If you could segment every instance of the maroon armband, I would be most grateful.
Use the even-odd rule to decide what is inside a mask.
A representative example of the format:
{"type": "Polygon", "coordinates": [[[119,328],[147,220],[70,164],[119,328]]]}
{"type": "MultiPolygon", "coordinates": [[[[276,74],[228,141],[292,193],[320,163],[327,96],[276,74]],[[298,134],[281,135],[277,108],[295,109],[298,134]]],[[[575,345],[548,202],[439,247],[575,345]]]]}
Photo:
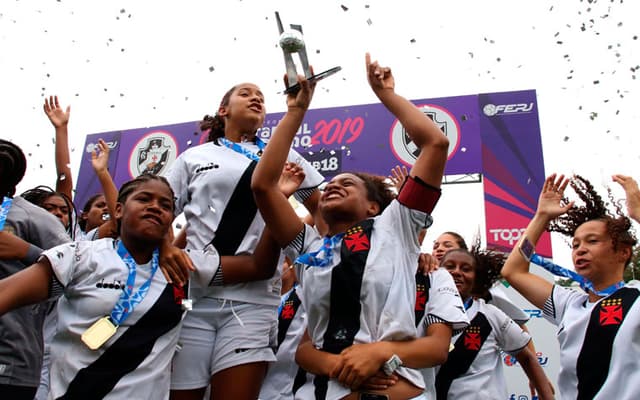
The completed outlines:
{"type": "Polygon", "coordinates": [[[441,189],[437,188],[426,183],[418,177],[408,176],[401,188],[397,197],[398,202],[409,208],[431,214],[441,195],[441,189]]]}

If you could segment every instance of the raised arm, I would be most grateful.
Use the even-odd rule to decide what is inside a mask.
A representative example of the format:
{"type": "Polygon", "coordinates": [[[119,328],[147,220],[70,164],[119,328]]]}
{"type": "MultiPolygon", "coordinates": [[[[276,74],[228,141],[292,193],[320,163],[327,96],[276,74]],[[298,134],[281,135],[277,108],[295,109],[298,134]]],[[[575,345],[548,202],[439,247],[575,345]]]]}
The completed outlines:
{"type": "Polygon", "coordinates": [[[73,192],[73,183],[70,166],[70,158],[68,140],[68,125],[70,114],[70,105],[65,110],[61,107],[57,96],[51,96],[45,99],[43,109],[55,129],[55,160],[57,177],[55,190],[66,195],[69,199],[73,199],[72,190],[73,192]]]}
{"type": "Polygon", "coordinates": [[[117,226],[115,216],[115,207],[117,202],[118,190],[108,170],[109,148],[104,139],[99,139],[98,143],[91,154],[91,158],[92,166],[101,185],[110,217],[109,220],[101,225],[98,230],[98,238],[113,237],[117,237],[117,226]]]}
{"type": "Polygon", "coordinates": [[[269,141],[253,174],[251,185],[257,205],[264,220],[275,240],[282,247],[288,245],[302,229],[303,224],[289,203],[287,198],[277,186],[286,161],[294,137],[303,120],[305,113],[309,106],[313,92],[313,85],[300,75],[298,79],[302,89],[294,94],[289,94],[287,98],[287,111],[280,122],[275,133],[269,141]]]}
{"type": "Polygon", "coordinates": [[[522,241],[526,238],[535,246],[551,220],[565,213],[573,206],[573,202],[563,206],[561,202],[563,198],[563,194],[569,182],[562,174],[559,178],[554,174],[546,179],[540,195],[536,212],[523,234],[523,238],[510,253],[501,271],[502,276],[520,293],[530,302],[537,307],[542,309],[552,290],[552,284],[541,277],[529,272],[529,263],[520,252],[519,248],[522,241]]]}
{"type": "Polygon", "coordinates": [[[637,222],[640,222],[640,190],[636,181],[632,177],[619,174],[617,174],[612,177],[615,182],[621,185],[625,192],[626,198],[627,209],[629,217],[633,219],[637,222]]]}
{"type": "Polygon", "coordinates": [[[440,187],[447,157],[449,143],[447,138],[436,124],[410,101],[395,93],[395,81],[390,68],[380,66],[377,61],[372,62],[368,52],[366,58],[367,75],[369,83],[373,91],[385,107],[398,119],[413,141],[421,150],[420,154],[408,175],[420,178],[423,182],[436,188],[440,187]]]}

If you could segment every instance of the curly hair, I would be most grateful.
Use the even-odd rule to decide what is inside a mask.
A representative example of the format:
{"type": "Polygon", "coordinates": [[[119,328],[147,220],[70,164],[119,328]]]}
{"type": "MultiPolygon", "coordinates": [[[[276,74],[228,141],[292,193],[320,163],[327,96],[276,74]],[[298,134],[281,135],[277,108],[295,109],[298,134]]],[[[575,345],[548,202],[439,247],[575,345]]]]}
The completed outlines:
{"type": "MultiPolygon", "coordinates": [[[[208,137],[207,141],[210,142],[212,141],[216,143],[218,138],[224,137],[225,131],[225,119],[217,113],[213,116],[209,115],[205,115],[200,123],[200,130],[204,133],[208,131],[208,137]]],[[[236,90],[237,86],[232,86],[224,95],[220,103],[220,107],[227,106],[234,91],[236,90]]]]}
{"type": "Polygon", "coordinates": [[[376,202],[379,205],[380,213],[387,207],[396,196],[393,185],[389,183],[386,177],[360,172],[351,172],[351,174],[356,176],[364,181],[367,192],[367,200],[376,202]]]}
{"type": "Polygon", "coordinates": [[[497,281],[501,279],[501,270],[508,256],[504,253],[489,249],[481,249],[479,240],[470,248],[469,253],[474,257],[476,264],[476,278],[472,290],[472,295],[482,298],[486,300],[490,300],[489,290],[497,281]]]}
{"type": "Polygon", "coordinates": [[[0,197],[5,196],[13,196],[15,193],[17,184],[21,181],[24,176],[26,169],[26,158],[21,148],[9,141],[0,138],[0,197]]]}
{"type": "MultiPolygon", "coordinates": [[[[613,197],[611,190],[607,187],[607,196],[610,201],[604,201],[587,179],[579,175],[574,175],[570,181],[570,185],[583,204],[574,206],[565,214],[552,221],[548,229],[551,232],[558,232],[567,237],[573,237],[577,228],[586,222],[597,220],[605,223],[607,233],[611,238],[614,251],[618,250],[620,246],[632,248],[638,242],[632,230],[632,223],[624,213],[622,207],[613,197]],[[613,205],[613,212],[609,209],[613,205]]],[[[569,202],[568,198],[562,199],[565,204],[569,202]]],[[[629,263],[630,257],[625,264],[629,263]]]]}

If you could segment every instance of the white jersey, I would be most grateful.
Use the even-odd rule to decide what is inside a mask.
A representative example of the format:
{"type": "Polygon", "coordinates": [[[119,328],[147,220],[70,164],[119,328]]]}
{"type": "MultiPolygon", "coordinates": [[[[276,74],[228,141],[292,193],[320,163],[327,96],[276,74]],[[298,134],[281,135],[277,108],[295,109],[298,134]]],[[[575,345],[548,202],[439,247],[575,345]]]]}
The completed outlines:
{"type": "MultiPolygon", "coordinates": [[[[263,219],[257,210],[250,186],[251,178],[256,162],[237,152],[224,146],[209,142],[184,151],[172,165],[167,177],[176,196],[176,214],[184,212],[187,223],[187,248],[201,249],[211,242],[221,255],[251,254],[254,250],[265,226],[263,219]]],[[[209,297],[278,306],[280,298],[280,269],[276,269],[275,275],[271,279],[209,288],[204,293],[195,290],[194,297],[205,295],[209,297]]],[[[314,189],[323,181],[323,176],[295,151],[290,150],[289,161],[300,163],[307,175],[298,191],[314,189]]],[[[253,142],[244,142],[241,147],[256,153],[260,150],[253,142]]],[[[191,289],[197,289],[195,285],[191,289]]]]}
{"type": "Polygon", "coordinates": [[[640,379],[640,302],[637,298],[639,292],[637,282],[627,285],[613,294],[594,303],[589,303],[587,294],[581,291],[555,286],[543,309],[545,318],[558,326],[558,338],[560,346],[560,370],[557,382],[560,398],[565,399],[587,398],[600,400],[607,399],[634,400],[640,398],[640,388],[637,383],[640,379]]]}
{"type": "MultiPolygon", "coordinates": [[[[341,339],[345,330],[341,328],[339,332],[327,332],[333,315],[344,314],[348,304],[360,307],[359,314],[351,313],[344,319],[351,329],[357,329],[352,343],[371,343],[385,340],[394,341],[409,340],[417,337],[414,315],[415,299],[415,274],[419,252],[418,231],[431,223],[431,217],[427,213],[407,208],[395,200],[374,220],[370,241],[356,229],[349,230],[340,243],[355,249],[354,254],[360,250],[369,248],[369,252],[361,276],[344,279],[339,282],[360,287],[359,302],[354,301],[354,296],[349,296],[349,291],[334,287],[332,277],[345,268],[336,268],[341,262],[340,246],[334,246],[332,250],[331,263],[325,267],[296,264],[297,272],[303,291],[307,316],[308,332],[315,347],[323,350],[326,336],[341,339]],[[332,296],[337,303],[331,306],[332,296]]],[[[315,390],[326,392],[326,400],[340,399],[352,391],[335,380],[328,380],[324,377],[317,377],[308,382],[296,392],[295,399],[313,399],[315,390]]],[[[323,245],[323,237],[312,227],[305,225],[305,229],[284,251],[293,261],[301,254],[319,250],[323,245]]],[[[422,376],[418,370],[401,367],[396,372],[418,387],[424,388],[422,376]]]]}
{"type": "MultiPolygon", "coordinates": [[[[103,239],[95,241],[82,241],[59,246],[42,253],[51,263],[54,276],[53,291],[63,289],[57,305],[58,319],[57,331],[51,345],[50,389],[49,398],[56,399],[66,395],[73,398],[138,399],[167,399],[169,394],[170,362],[177,343],[180,324],[184,313],[179,302],[185,291],[168,284],[160,270],[154,274],[147,294],[118,328],[115,334],[97,350],[90,350],[81,340],[81,335],[100,318],[110,315],[121,294],[129,274],[129,270],[116,251],[116,242],[112,239],[103,239]]],[[[204,283],[211,279],[219,263],[219,257],[210,246],[207,252],[192,252],[191,257],[199,268],[198,276],[204,283]]],[[[150,263],[136,267],[135,288],[139,288],[151,275],[150,263]]]]}
{"type": "MultiPolygon", "coordinates": [[[[463,346],[458,351],[472,350],[477,352],[473,360],[466,370],[459,374],[454,374],[454,379],[450,381],[446,399],[508,399],[507,387],[502,366],[501,351],[514,355],[519,353],[530,341],[530,336],[503,312],[494,306],[487,304],[481,299],[475,299],[467,310],[467,314],[470,320],[470,325],[463,331],[452,338],[452,343],[456,346],[463,346]],[[483,322],[482,315],[488,324],[483,322]],[[481,337],[486,336],[483,343],[481,337]]],[[[445,364],[436,368],[436,385],[444,385],[446,372],[460,366],[450,364],[459,361],[452,353],[445,364]]]]}
{"type": "MultiPolygon", "coordinates": [[[[464,306],[454,281],[450,273],[445,268],[439,268],[428,274],[429,283],[428,296],[424,309],[424,316],[421,321],[418,321],[418,336],[425,336],[427,327],[434,323],[445,323],[451,326],[454,332],[464,329],[468,326],[469,320],[465,311],[464,306]]],[[[435,384],[435,379],[436,367],[420,369],[422,373],[425,383],[425,393],[428,399],[436,399],[435,384]]]]}
{"type": "Polygon", "coordinates": [[[498,283],[488,290],[492,298],[486,303],[496,306],[519,325],[525,325],[529,320],[529,316],[509,298],[502,288],[500,283],[498,283]]]}
{"type": "Polygon", "coordinates": [[[259,398],[263,400],[277,399],[282,400],[292,400],[294,396],[294,387],[304,383],[308,374],[295,363],[295,353],[306,329],[306,315],[302,302],[302,290],[298,285],[283,295],[279,310],[278,343],[276,354],[277,361],[269,364],[268,371],[262,385],[259,398]]]}

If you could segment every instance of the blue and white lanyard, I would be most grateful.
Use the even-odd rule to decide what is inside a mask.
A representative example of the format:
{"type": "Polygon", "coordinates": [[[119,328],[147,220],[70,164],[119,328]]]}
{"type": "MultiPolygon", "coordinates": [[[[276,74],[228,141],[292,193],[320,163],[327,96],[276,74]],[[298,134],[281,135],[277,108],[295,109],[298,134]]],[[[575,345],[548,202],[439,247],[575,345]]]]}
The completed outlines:
{"type": "Polygon", "coordinates": [[[463,304],[464,306],[465,311],[469,309],[471,306],[473,302],[473,298],[471,297],[470,297],[466,300],[465,300],[463,304]]]}
{"type": "Polygon", "coordinates": [[[238,153],[243,155],[248,158],[255,161],[259,161],[261,155],[263,151],[267,144],[258,137],[256,137],[255,143],[259,150],[257,154],[246,148],[242,146],[238,143],[233,142],[223,137],[217,139],[224,145],[234,151],[238,153]]]}
{"type": "Polygon", "coordinates": [[[533,254],[531,258],[531,262],[542,267],[553,274],[559,276],[571,279],[579,284],[582,289],[588,292],[591,292],[601,297],[605,297],[610,295],[624,286],[624,281],[618,282],[604,289],[599,291],[595,289],[592,282],[578,274],[575,271],[569,270],[553,263],[551,260],[544,258],[537,254],[533,254]]]}
{"type": "Polygon", "coordinates": [[[340,243],[345,233],[341,233],[330,237],[325,236],[323,239],[323,246],[317,251],[303,254],[299,256],[294,260],[294,264],[299,263],[310,266],[321,267],[325,267],[331,265],[333,256],[333,248],[340,243]]]}
{"type": "Polygon", "coordinates": [[[142,302],[148,291],[155,273],[158,268],[159,250],[156,248],[153,252],[151,264],[151,270],[150,277],[141,285],[137,291],[133,292],[135,281],[137,265],[121,241],[118,241],[117,253],[128,267],[129,273],[126,286],[123,291],[119,299],[111,313],[110,317],[113,323],[118,326],[121,325],[137,305],[142,302]]]}
{"type": "Polygon", "coordinates": [[[8,197],[4,197],[2,203],[0,207],[0,232],[4,227],[9,210],[11,207],[13,199],[8,197]]]}

